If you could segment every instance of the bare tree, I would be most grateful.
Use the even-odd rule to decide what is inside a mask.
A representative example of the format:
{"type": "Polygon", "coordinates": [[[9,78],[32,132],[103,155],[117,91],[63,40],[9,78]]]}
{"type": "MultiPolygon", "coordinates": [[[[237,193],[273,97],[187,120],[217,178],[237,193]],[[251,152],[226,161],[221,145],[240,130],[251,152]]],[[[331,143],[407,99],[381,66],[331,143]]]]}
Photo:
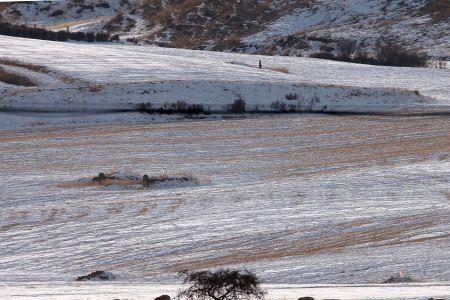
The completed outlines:
{"type": "Polygon", "coordinates": [[[189,287],[179,292],[177,298],[192,300],[206,300],[210,299],[217,300],[237,300],[264,299],[265,292],[259,287],[260,283],[256,275],[248,271],[234,270],[224,269],[226,270],[192,272],[185,272],[181,273],[185,276],[183,283],[191,285],[189,287]]]}

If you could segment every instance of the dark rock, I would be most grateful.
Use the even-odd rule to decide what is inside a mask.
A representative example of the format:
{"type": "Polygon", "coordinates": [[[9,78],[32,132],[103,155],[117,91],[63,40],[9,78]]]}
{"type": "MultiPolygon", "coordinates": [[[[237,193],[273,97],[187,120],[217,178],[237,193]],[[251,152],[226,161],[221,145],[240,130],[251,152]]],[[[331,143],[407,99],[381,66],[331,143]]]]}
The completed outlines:
{"type": "Polygon", "coordinates": [[[103,181],[106,177],[104,173],[102,172],[100,173],[99,174],[99,175],[93,178],[93,181],[98,182],[99,182],[101,185],[103,181]]]}
{"type": "Polygon", "coordinates": [[[153,300],[171,300],[171,297],[168,295],[162,295],[158,297],[153,300]]]}
{"type": "Polygon", "coordinates": [[[296,300],[316,300],[312,297],[306,296],[308,297],[301,297],[296,300]]]}
{"type": "Polygon", "coordinates": [[[113,280],[117,277],[115,275],[109,272],[103,271],[96,271],[84,276],[80,276],[76,278],[76,281],[80,281],[97,280],[113,280]]]}

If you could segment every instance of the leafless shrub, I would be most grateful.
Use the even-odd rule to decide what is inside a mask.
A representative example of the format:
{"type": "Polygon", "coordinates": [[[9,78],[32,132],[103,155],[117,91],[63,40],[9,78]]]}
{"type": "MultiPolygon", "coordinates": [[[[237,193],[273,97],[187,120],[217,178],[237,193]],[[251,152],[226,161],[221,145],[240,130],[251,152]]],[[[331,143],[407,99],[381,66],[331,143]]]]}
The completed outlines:
{"type": "Polygon", "coordinates": [[[184,299],[209,300],[207,299],[218,300],[222,300],[239,299],[244,300],[257,299],[261,300],[264,299],[265,293],[260,287],[260,282],[256,275],[248,271],[232,270],[225,269],[227,270],[218,270],[214,272],[209,271],[189,272],[182,273],[185,277],[183,283],[190,286],[178,293],[177,298],[184,299]]]}
{"type": "Polygon", "coordinates": [[[272,109],[283,113],[288,111],[287,108],[287,103],[278,100],[274,102],[272,102],[271,107],[272,109]]]}
{"type": "Polygon", "coordinates": [[[167,103],[162,106],[158,108],[154,107],[151,103],[141,103],[136,105],[135,108],[138,111],[144,113],[152,114],[156,113],[161,114],[186,114],[188,115],[203,114],[207,115],[210,114],[210,109],[205,107],[203,104],[188,104],[183,101],[178,101],[175,103],[167,103]]]}
{"type": "Polygon", "coordinates": [[[400,44],[386,43],[381,42],[377,46],[377,60],[380,65],[392,66],[413,67],[422,67],[426,65],[427,61],[427,56],[411,50],[407,50],[406,47],[400,44]]]}
{"type": "Polygon", "coordinates": [[[355,48],[356,43],[346,40],[341,40],[337,56],[330,52],[320,52],[311,54],[310,57],[317,58],[366,64],[390,66],[409,67],[423,67],[427,65],[428,58],[427,55],[412,50],[408,50],[405,46],[399,43],[387,42],[381,41],[377,43],[375,55],[369,54],[360,48],[355,48]]]}
{"type": "Polygon", "coordinates": [[[290,101],[294,100],[298,100],[299,97],[298,96],[296,93],[290,93],[285,96],[286,100],[292,100],[290,101]]]}
{"type": "Polygon", "coordinates": [[[334,60],[337,58],[330,52],[326,52],[322,51],[320,52],[313,53],[309,56],[312,58],[323,59],[334,60]]]}
{"type": "Polygon", "coordinates": [[[242,98],[238,98],[229,106],[228,111],[234,113],[244,113],[246,110],[246,103],[242,98]]]}
{"type": "Polygon", "coordinates": [[[351,61],[351,58],[354,54],[356,50],[356,41],[347,39],[339,39],[337,43],[337,49],[338,55],[341,59],[342,60],[346,60],[351,61]]]}

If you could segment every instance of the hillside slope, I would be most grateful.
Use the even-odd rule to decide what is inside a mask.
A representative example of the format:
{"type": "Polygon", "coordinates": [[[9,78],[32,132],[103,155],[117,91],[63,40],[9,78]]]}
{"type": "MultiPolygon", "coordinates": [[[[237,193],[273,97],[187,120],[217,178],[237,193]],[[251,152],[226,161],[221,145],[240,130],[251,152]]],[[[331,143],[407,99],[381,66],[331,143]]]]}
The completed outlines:
{"type": "Polygon", "coordinates": [[[445,0],[374,0],[370,1],[354,0],[313,0],[291,1],[286,0],[266,1],[247,0],[243,1],[196,0],[186,1],[163,0],[121,1],[88,0],[82,1],[70,0],[66,2],[17,3],[2,12],[3,18],[8,21],[45,26],[57,30],[68,27],[72,30],[97,31],[104,30],[122,34],[126,37],[136,37],[144,42],[182,48],[228,50],[264,54],[301,56],[320,51],[335,51],[337,41],[342,38],[356,40],[363,50],[372,51],[378,39],[404,44],[409,48],[439,58],[448,58],[450,54],[450,4],[445,0]]]}
{"type": "Polygon", "coordinates": [[[132,45],[108,44],[88,44],[53,42],[0,36],[0,57],[5,58],[0,63],[0,67],[36,81],[36,87],[9,86],[0,90],[0,107],[11,110],[80,111],[136,109],[144,104],[155,109],[176,106],[180,103],[201,105],[210,112],[226,112],[237,99],[245,101],[247,111],[340,112],[360,112],[364,113],[383,112],[391,113],[426,112],[448,112],[450,105],[450,72],[446,70],[415,68],[380,67],[297,57],[272,57],[164,48],[148,46],[137,47],[132,45]],[[11,61],[30,63],[35,67],[11,66],[11,61]],[[261,70],[257,67],[260,59],[263,65],[261,70]]]}

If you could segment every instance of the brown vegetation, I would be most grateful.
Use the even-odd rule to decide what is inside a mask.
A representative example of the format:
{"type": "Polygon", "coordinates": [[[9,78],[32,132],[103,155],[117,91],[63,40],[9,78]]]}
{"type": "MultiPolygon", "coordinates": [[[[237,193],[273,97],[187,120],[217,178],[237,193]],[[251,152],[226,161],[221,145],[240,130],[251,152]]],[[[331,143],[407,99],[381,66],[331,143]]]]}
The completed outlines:
{"type": "Polygon", "coordinates": [[[169,31],[175,33],[170,37],[172,46],[182,47],[197,48],[202,47],[208,41],[213,40],[217,42],[217,50],[229,49],[238,46],[241,37],[255,33],[264,28],[264,24],[280,16],[287,10],[302,6],[308,5],[311,1],[307,0],[288,2],[284,3],[278,9],[273,9],[272,5],[272,1],[259,1],[255,0],[247,1],[220,1],[218,0],[208,1],[206,5],[202,5],[204,1],[198,0],[174,1],[164,5],[162,0],[146,0],[144,4],[144,15],[146,19],[150,21],[150,26],[160,25],[161,29],[159,33],[161,36],[165,32],[169,31]]]}
{"type": "Polygon", "coordinates": [[[428,15],[430,15],[433,21],[435,22],[439,22],[447,20],[450,18],[450,2],[447,0],[430,0],[422,9],[422,13],[428,15]]]}
{"type": "Polygon", "coordinates": [[[246,110],[246,103],[242,98],[238,98],[229,106],[228,111],[232,113],[244,113],[246,110]]]}
{"type": "Polygon", "coordinates": [[[6,58],[0,58],[0,64],[18,67],[27,69],[34,72],[43,73],[49,73],[50,71],[47,67],[19,61],[6,58]]]}
{"type": "Polygon", "coordinates": [[[104,86],[100,84],[92,84],[94,85],[90,85],[89,90],[90,92],[95,93],[96,93],[102,90],[104,86]]]}
{"type": "Polygon", "coordinates": [[[287,67],[281,66],[279,67],[271,67],[268,69],[275,71],[287,74],[289,74],[289,69],[287,67]]]}
{"type": "Polygon", "coordinates": [[[24,76],[8,72],[1,68],[0,69],[0,82],[5,82],[3,83],[19,86],[32,87],[37,85],[33,82],[33,81],[28,78],[24,76]]]}
{"type": "Polygon", "coordinates": [[[368,53],[361,48],[356,46],[356,42],[354,41],[344,39],[339,41],[338,40],[337,49],[338,54],[322,51],[311,54],[310,57],[315,58],[350,62],[364,64],[389,66],[408,67],[426,67],[428,60],[428,56],[425,54],[417,51],[409,50],[406,45],[393,41],[378,41],[375,48],[375,54],[368,53]]]}

